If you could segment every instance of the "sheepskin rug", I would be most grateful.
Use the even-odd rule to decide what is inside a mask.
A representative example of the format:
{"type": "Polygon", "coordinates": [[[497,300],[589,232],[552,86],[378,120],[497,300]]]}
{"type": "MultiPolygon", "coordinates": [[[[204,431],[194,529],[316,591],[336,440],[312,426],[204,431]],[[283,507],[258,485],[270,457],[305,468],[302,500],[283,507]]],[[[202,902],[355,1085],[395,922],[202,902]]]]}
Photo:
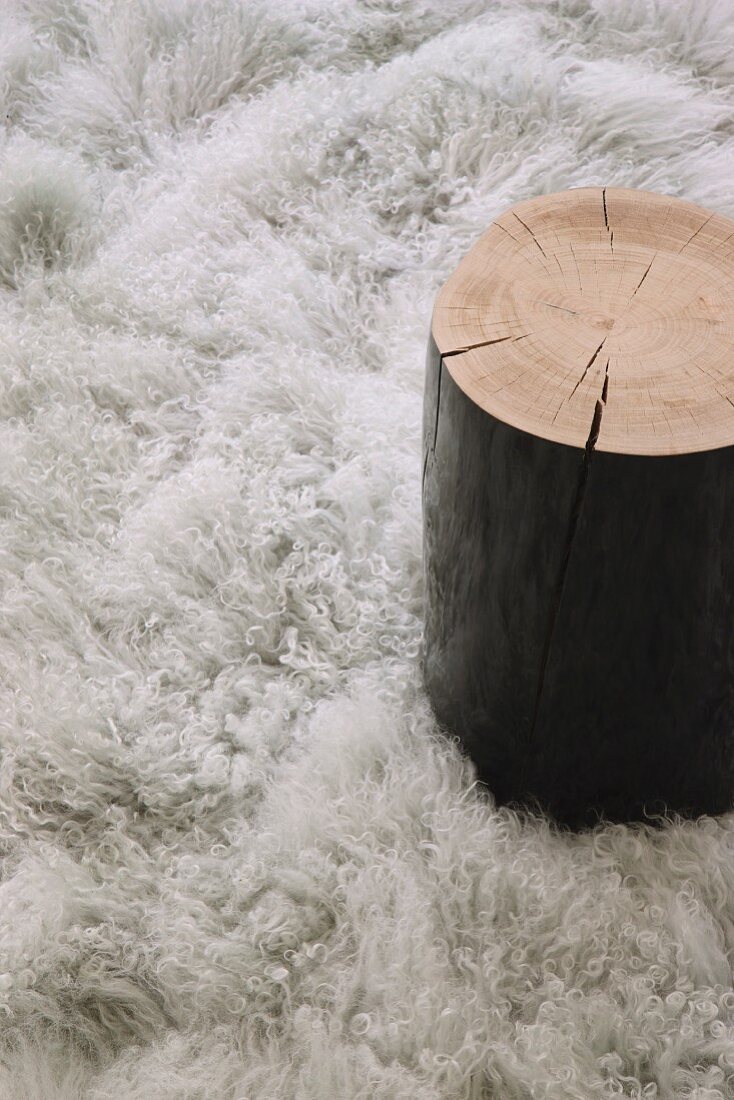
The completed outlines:
{"type": "Polygon", "coordinates": [[[487,224],[512,202],[571,186],[610,184],[670,192],[734,216],[734,9],[728,0],[1,0],[0,53],[3,132],[0,162],[0,847],[0,1097],[4,1100],[561,1100],[734,1097],[734,815],[563,833],[538,816],[498,808],[457,745],[436,726],[419,680],[422,635],[421,424],[425,343],[435,292],[487,224]]]}

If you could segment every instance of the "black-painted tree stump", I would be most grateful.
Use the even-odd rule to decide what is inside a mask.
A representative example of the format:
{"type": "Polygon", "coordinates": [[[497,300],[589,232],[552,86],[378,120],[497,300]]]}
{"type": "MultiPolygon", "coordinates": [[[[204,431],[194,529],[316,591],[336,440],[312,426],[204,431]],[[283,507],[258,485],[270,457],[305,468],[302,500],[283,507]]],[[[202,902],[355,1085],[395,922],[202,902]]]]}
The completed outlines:
{"type": "Polygon", "coordinates": [[[575,189],[522,202],[499,217],[465,257],[436,298],[425,385],[423,486],[425,601],[424,680],[443,730],[456,735],[498,803],[543,810],[559,823],[578,828],[599,821],[656,821],[673,812],[686,817],[726,812],[734,803],[734,221],[670,196],[612,187],[575,189]]]}

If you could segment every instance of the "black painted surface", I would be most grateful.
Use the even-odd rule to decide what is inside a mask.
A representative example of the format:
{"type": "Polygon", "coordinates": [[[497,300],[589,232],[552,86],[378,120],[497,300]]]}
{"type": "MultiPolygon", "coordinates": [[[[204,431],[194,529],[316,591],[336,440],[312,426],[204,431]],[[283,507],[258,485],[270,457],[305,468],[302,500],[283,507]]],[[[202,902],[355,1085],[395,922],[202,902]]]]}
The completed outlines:
{"type": "Polygon", "coordinates": [[[551,803],[559,817],[572,818],[587,803],[604,809],[606,816],[622,820],[667,807],[688,816],[731,809],[734,784],[734,448],[685,455],[642,457],[596,452],[591,460],[588,482],[553,637],[528,774],[529,785],[551,803]]]}
{"type": "Polygon", "coordinates": [[[515,430],[477,407],[454,382],[431,339],[427,357],[423,431],[425,477],[423,487],[425,599],[424,681],[437,716],[447,732],[458,734],[480,777],[500,802],[537,803],[559,822],[576,828],[594,822],[598,814],[613,820],[636,820],[664,810],[690,815],[725,812],[734,800],[734,447],[682,456],[653,457],[591,452],[584,481],[584,451],[515,430]],[[582,491],[576,525],[569,524],[580,483],[582,491]]]}
{"type": "Polygon", "coordinates": [[[494,793],[503,798],[513,795],[530,731],[551,598],[560,570],[569,515],[584,453],[515,430],[486,414],[461,391],[431,343],[428,356],[424,408],[424,484],[423,488],[425,604],[424,678],[436,715],[448,730],[457,733],[494,793]],[[436,431],[436,407],[440,373],[440,405],[436,431]]]}

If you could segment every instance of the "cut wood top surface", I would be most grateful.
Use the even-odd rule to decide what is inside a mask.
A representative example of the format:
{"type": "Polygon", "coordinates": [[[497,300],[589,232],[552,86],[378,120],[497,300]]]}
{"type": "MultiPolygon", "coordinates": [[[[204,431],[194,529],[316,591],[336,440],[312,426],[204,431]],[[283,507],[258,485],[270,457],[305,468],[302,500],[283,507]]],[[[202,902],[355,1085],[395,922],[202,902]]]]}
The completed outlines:
{"type": "Polygon", "coordinates": [[[497,218],[459,265],[437,296],[431,329],[445,366],[464,392],[491,415],[521,430],[564,444],[584,447],[597,426],[596,450],[643,455],[680,454],[734,445],[734,220],[677,198],[633,189],[588,187],[541,196],[515,205],[497,218]]]}

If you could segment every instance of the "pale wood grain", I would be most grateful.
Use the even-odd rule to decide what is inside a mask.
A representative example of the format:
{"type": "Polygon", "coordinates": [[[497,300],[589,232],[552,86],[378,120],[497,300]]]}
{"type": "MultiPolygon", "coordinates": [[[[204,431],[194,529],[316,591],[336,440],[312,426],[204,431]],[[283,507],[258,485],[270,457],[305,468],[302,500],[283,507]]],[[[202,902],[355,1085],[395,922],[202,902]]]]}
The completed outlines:
{"type": "Polygon", "coordinates": [[[497,218],[457,267],[436,298],[431,334],[455,383],[480,407],[511,426],[549,440],[581,447],[588,441],[598,401],[603,406],[595,450],[640,455],[674,455],[722,447],[734,443],[734,220],[683,200],[651,192],[611,187],[588,187],[541,196],[515,205],[497,218]]]}

